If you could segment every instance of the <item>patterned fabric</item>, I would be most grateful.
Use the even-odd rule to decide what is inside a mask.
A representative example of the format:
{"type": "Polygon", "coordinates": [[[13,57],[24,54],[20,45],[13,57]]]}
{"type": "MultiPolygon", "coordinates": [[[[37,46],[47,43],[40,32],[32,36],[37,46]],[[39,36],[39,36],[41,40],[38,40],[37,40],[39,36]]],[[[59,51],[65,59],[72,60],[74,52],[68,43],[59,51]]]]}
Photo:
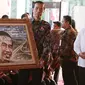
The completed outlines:
{"type": "Polygon", "coordinates": [[[48,60],[48,57],[45,57],[49,55],[47,54],[51,51],[50,48],[50,30],[51,28],[49,23],[43,20],[38,21],[34,21],[33,19],[32,23],[33,33],[34,31],[34,36],[36,44],[38,51],[38,55],[40,59],[42,57],[45,61],[48,60]]]}
{"type": "Polygon", "coordinates": [[[59,66],[59,56],[60,58],[59,53],[59,49],[60,39],[62,31],[61,29],[55,29],[51,30],[51,50],[53,58],[54,59],[52,64],[52,68],[60,67],[59,66]]]}
{"type": "Polygon", "coordinates": [[[64,59],[76,59],[76,54],[74,50],[73,49],[73,45],[76,38],[76,31],[70,26],[69,28],[65,30],[62,34],[61,41],[61,46],[60,50],[61,58],[64,59]]]}
{"type": "Polygon", "coordinates": [[[51,31],[51,48],[53,56],[54,57],[58,56],[58,55],[59,51],[58,53],[59,49],[60,38],[62,30],[58,29],[54,29],[52,30],[51,31]]]}

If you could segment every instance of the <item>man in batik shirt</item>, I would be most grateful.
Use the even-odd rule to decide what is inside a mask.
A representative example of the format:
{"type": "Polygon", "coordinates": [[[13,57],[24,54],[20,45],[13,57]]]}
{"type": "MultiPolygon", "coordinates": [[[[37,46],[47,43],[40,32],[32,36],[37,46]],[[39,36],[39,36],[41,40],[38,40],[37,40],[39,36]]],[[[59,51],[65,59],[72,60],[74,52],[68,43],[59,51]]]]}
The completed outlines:
{"type": "Polygon", "coordinates": [[[53,28],[51,31],[51,49],[53,58],[53,62],[51,66],[53,68],[54,72],[54,79],[57,84],[59,71],[60,65],[60,63],[59,56],[60,58],[59,51],[60,46],[59,48],[60,42],[60,40],[61,34],[63,30],[61,28],[61,22],[57,21],[56,22],[52,22],[54,23],[53,28]]]}
{"type": "Polygon", "coordinates": [[[67,15],[68,16],[65,16],[63,17],[62,26],[65,30],[62,34],[61,42],[61,46],[60,50],[61,60],[62,72],[64,83],[64,85],[77,85],[76,79],[74,71],[75,71],[77,59],[76,58],[76,54],[74,50],[73,51],[73,46],[76,36],[76,32],[71,26],[71,17],[67,15]]]}
{"type": "MultiPolygon", "coordinates": [[[[49,53],[50,53],[50,39],[49,41],[50,37],[50,30],[51,28],[49,23],[43,20],[41,20],[41,17],[43,12],[45,8],[45,7],[44,3],[40,1],[37,1],[33,3],[33,12],[32,27],[33,31],[35,40],[36,41],[36,45],[38,50],[38,54],[40,61],[39,66],[40,64],[40,68],[30,69],[31,70],[32,78],[32,85],[40,85],[41,83],[42,75],[43,71],[43,64],[45,65],[44,66],[47,65],[49,53]],[[45,63],[46,64],[42,63],[43,62],[43,60],[45,63]]],[[[21,70],[19,73],[19,81],[18,85],[28,85],[28,77],[29,73],[27,72],[30,70],[26,69],[23,69],[25,70],[21,70]]]]}

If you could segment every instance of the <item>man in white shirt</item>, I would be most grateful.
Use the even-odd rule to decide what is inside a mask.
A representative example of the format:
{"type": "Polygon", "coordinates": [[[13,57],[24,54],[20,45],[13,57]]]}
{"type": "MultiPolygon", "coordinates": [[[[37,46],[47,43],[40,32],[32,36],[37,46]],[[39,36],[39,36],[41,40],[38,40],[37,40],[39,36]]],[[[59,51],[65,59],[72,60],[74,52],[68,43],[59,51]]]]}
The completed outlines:
{"type": "Polygon", "coordinates": [[[85,28],[83,29],[79,32],[77,37],[74,43],[74,48],[75,52],[79,55],[78,61],[79,71],[79,85],[85,85],[85,28]]]}

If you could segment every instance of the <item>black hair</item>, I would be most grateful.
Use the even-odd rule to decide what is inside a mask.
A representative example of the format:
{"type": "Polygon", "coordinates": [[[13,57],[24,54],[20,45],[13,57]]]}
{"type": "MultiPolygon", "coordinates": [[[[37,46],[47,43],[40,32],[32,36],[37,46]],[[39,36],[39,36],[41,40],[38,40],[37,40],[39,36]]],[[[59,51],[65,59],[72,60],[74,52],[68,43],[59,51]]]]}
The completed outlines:
{"type": "Polygon", "coordinates": [[[26,15],[27,14],[22,14],[21,19],[23,19],[26,15]]]}
{"type": "Polygon", "coordinates": [[[12,39],[10,35],[6,32],[4,31],[0,31],[0,36],[7,36],[11,38],[12,39]]]}
{"type": "Polygon", "coordinates": [[[26,13],[22,14],[21,18],[22,20],[25,16],[26,18],[26,14],[30,15],[29,14],[27,11],[26,13]]]}
{"type": "Polygon", "coordinates": [[[24,13],[29,15],[29,13],[28,12],[24,13]]]}
{"type": "Polygon", "coordinates": [[[9,18],[8,15],[4,15],[3,14],[2,19],[9,18]]]}
{"type": "Polygon", "coordinates": [[[71,24],[71,20],[72,22],[71,16],[67,15],[62,17],[66,20],[65,21],[69,22],[70,26],[71,24]]]}
{"type": "Polygon", "coordinates": [[[76,24],[74,19],[72,19],[72,23],[71,24],[73,29],[78,33],[77,29],[76,28],[76,24]]]}
{"type": "Polygon", "coordinates": [[[36,1],[34,2],[33,2],[32,7],[33,9],[36,3],[44,4],[44,2],[40,1],[36,1]]]}
{"type": "Polygon", "coordinates": [[[75,29],[75,20],[73,18],[71,24],[74,29],[75,29]]]}
{"type": "Polygon", "coordinates": [[[52,22],[57,25],[59,26],[57,27],[61,27],[61,22],[57,21],[56,22],[52,22]]]}
{"type": "Polygon", "coordinates": [[[4,31],[0,31],[0,36],[6,36],[10,38],[11,38],[12,42],[12,46],[13,45],[13,41],[11,36],[6,32],[4,31]]]}

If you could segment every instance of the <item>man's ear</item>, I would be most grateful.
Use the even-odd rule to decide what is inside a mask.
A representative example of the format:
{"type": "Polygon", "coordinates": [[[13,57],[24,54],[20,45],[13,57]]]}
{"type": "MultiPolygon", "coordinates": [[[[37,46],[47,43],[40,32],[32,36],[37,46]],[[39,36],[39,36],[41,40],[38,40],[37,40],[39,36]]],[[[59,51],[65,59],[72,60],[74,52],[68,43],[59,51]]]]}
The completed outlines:
{"type": "Polygon", "coordinates": [[[43,12],[44,14],[45,11],[45,6],[43,12]]]}
{"type": "Polygon", "coordinates": [[[44,3],[44,8],[43,13],[45,10],[45,5],[44,3]]]}
{"type": "Polygon", "coordinates": [[[44,6],[44,10],[45,12],[45,8],[44,6]]]}

